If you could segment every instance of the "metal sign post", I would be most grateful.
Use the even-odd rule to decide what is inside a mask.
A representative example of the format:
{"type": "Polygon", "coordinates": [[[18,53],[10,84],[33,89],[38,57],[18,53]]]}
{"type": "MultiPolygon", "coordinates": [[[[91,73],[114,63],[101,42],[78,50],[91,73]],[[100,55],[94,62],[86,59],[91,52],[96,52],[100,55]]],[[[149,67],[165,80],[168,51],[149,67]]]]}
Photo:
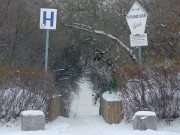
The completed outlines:
{"type": "Polygon", "coordinates": [[[45,71],[47,71],[48,67],[48,55],[49,41],[49,29],[47,29],[46,32],[46,43],[45,56],[45,71]]]}
{"type": "Polygon", "coordinates": [[[141,46],[138,47],[139,55],[139,64],[141,70],[142,68],[142,59],[141,46]]]}
{"type": "Polygon", "coordinates": [[[49,31],[50,29],[54,30],[56,29],[57,13],[57,9],[51,9],[41,8],[40,15],[40,29],[46,29],[46,41],[45,56],[45,71],[49,70],[48,69],[48,56],[49,40],[49,31]]]}
{"type": "Polygon", "coordinates": [[[141,69],[142,67],[142,59],[141,46],[146,46],[148,45],[147,38],[147,34],[143,32],[145,32],[146,23],[147,19],[147,15],[148,15],[145,10],[141,7],[137,1],[135,1],[133,5],[127,15],[126,18],[127,21],[131,32],[130,39],[131,47],[138,47],[139,53],[139,65],[141,69]]]}
{"type": "MultiPolygon", "coordinates": [[[[127,15],[126,18],[127,21],[131,32],[130,39],[131,48],[132,47],[138,47],[139,57],[139,65],[140,71],[142,68],[142,55],[141,48],[142,46],[146,46],[148,45],[147,38],[147,34],[143,32],[145,32],[146,23],[147,19],[147,15],[148,15],[144,9],[140,6],[138,2],[135,1],[133,5],[127,15]]],[[[145,105],[145,88],[144,88],[142,75],[141,74],[139,79],[141,86],[142,94],[141,98],[142,98],[143,105],[145,105]]]]}

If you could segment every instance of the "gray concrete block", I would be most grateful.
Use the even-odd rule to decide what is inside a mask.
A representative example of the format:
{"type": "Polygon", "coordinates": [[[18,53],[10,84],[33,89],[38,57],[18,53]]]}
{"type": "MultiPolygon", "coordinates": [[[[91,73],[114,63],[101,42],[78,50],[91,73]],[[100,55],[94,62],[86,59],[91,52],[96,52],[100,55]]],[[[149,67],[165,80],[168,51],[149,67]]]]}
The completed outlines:
{"type": "Polygon", "coordinates": [[[45,117],[43,112],[42,111],[32,110],[29,110],[21,112],[21,129],[25,131],[29,131],[40,130],[44,130],[45,126],[45,117]]]}
{"type": "Polygon", "coordinates": [[[153,112],[143,111],[139,111],[141,112],[137,112],[134,117],[133,120],[133,129],[136,130],[145,130],[149,129],[153,130],[157,130],[157,118],[155,113],[153,112]]]}

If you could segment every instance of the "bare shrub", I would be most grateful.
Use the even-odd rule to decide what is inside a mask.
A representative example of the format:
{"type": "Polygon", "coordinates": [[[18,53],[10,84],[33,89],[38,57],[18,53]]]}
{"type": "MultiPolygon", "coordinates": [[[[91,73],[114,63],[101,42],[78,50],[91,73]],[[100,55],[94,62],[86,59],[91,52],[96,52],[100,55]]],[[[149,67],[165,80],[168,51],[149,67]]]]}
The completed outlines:
{"type": "Polygon", "coordinates": [[[13,118],[19,117],[21,111],[31,109],[35,109],[42,110],[46,115],[47,111],[47,104],[50,97],[56,92],[53,83],[54,78],[53,74],[49,72],[45,72],[40,69],[36,68],[18,68],[1,66],[0,69],[0,101],[1,105],[0,110],[0,119],[4,121],[8,121],[13,118]]]}
{"type": "Polygon", "coordinates": [[[117,76],[118,84],[122,93],[122,98],[123,96],[124,101],[123,105],[125,118],[130,121],[135,112],[145,110],[157,112],[156,113],[159,119],[164,119],[168,121],[172,120],[180,116],[180,67],[178,66],[170,66],[166,67],[160,66],[162,67],[156,66],[148,66],[141,70],[139,70],[138,66],[134,66],[130,65],[132,66],[128,66],[121,68],[119,68],[115,71],[117,71],[117,76]]]}

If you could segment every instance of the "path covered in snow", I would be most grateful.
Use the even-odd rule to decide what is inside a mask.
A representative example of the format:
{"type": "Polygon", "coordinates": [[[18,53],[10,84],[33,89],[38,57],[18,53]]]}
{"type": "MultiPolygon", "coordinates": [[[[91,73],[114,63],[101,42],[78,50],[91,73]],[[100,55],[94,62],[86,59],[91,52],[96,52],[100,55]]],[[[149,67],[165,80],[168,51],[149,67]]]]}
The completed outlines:
{"type": "Polygon", "coordinates": [[[92,94],[93,96],[92,86],[91,82],[90,82],[86,80],[88,78],[83,78],[79,81],[82,83],[78,83],[80,89],[78,93],[79,94],[74,94],[73,96],[73,100],[71,105],[70,116],[71,117],[83,116],[92,115],[98,115],[99,113],[99,104],[93,105],[93,99],[92,94]]]}
{"type": "Polygon", "coordinates": [[[0,135],[180,135],[180,119],[172,123],[173,124],[169,126],[166,124],[162,123],[158,123],[158,130],[156,131],[151,130],[143,131],[137,131],[133,130],[133,128],[132,124],[123,122],[120,124],[115,125],[115,124],[112,125],[106,124],[102,117],[98,115],[99,106],[92,106],[92,92],[90,89],[91,85],[89,82],[85,81],[84,83],[79,84],[80,86],[80,91],[78,96],[75,96],[75,98],[72,105],[71,111],[71,118],[67,118],[61,117],[57,118],[54,122],[47,124],[46,125],[45,130],[41,131],[23,131],[21,130],[20,119],[15,122],[9,122],[3,125],[0,122],[0,135]]]}
{"type": "Polygon", "coordinates": [[[132,129],[132,124],[123,123],[115,125],[110,125],[106,124],[102,117],[97,115],[93,115],[95,116],[88,116],[72,118],[68,118],[60,117],[53,122],[48,124],[47,124],[44,131],[21,131],[20,126],[20,120],[14,123],[9,123],[0,127],[0,135],[180,135],[180,120],[175,122],[170,126],[162,124],[160,124],[157,131],[150,130],[142,131],[136,131],[132,129]]]}

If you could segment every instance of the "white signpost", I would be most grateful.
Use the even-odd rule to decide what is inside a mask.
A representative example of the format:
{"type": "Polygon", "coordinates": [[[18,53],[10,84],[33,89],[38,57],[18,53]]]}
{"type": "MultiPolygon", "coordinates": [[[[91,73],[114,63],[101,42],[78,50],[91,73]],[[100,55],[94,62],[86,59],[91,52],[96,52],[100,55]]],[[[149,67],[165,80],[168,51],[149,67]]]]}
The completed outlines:
{"type": "Polygon", "coordinates": [[[135,1],[135,2],[128,13],[126,17],[126,19],[127,21],[132,35],[140,34],[144,34],[146,25],[147,17],[148,14],[146,12],[139,4],[139,3],[135,1]]]}
{"type": "Polygon", "coordinates": [[[46,29],[46,44],[45,59],[45,71],[47,71],[48,67],[48,48],[49,44],[48,46],[49,42],[49,30],[52,29],[50,30],[54,30],[56,29],[57,15],[57,9],[53,9],[41,8],[40,15],[40,29],[46,29]]]}
{"type": "Polygon", "coordinates": [[[148,46],[147,35],[147,33],[139,35],[132,35],[131,33],[130,37],[130,41],[131,47],[137,47],[144,46],[148,46]]]}
{"type": "Polygon", "coordinates": [[[140,69],[142,66],[141,50],[141,46],[147,46],[148,44],[147,38],[147,34],[145,33],[143,32],[145,32],[147,17],[148,15],[145,10],[141,7],[137,1],[135,1],[133,5],[127,15],[126,18],[127,21],[131,32],[130,39],[131,48],[132,47],[139,47],[139,59],[140,69]]]}
{"type": "MultiPolygon", "coordinates": [[[[142,61],[141,50],[141,46],[146,46],[148,45],[147,38],[147,34],[144,33],[145,31],[147,16],[148,15],[144,9],[140,6],[138,2],[135,1],[129,12],[126,17],[126,19],[130,28],[131,33],[130,38],[131,47],[137,47],[138,45],[139,51],[139,61],[140,69],[142,69],[142,61]]],[[[143,83],[142,77],[140,75],[140,80],[142,88],[142,97],[143,105],[145,102],[145,95],[144,90],[142,85],[143,83]]]]}
{"type": "Polygon", "coordinates": [[[40,29],[50,29],[55,30],[56,29],[57,15],[57,9],[53,9],[41,8],[40,15],[40,29]]]}

